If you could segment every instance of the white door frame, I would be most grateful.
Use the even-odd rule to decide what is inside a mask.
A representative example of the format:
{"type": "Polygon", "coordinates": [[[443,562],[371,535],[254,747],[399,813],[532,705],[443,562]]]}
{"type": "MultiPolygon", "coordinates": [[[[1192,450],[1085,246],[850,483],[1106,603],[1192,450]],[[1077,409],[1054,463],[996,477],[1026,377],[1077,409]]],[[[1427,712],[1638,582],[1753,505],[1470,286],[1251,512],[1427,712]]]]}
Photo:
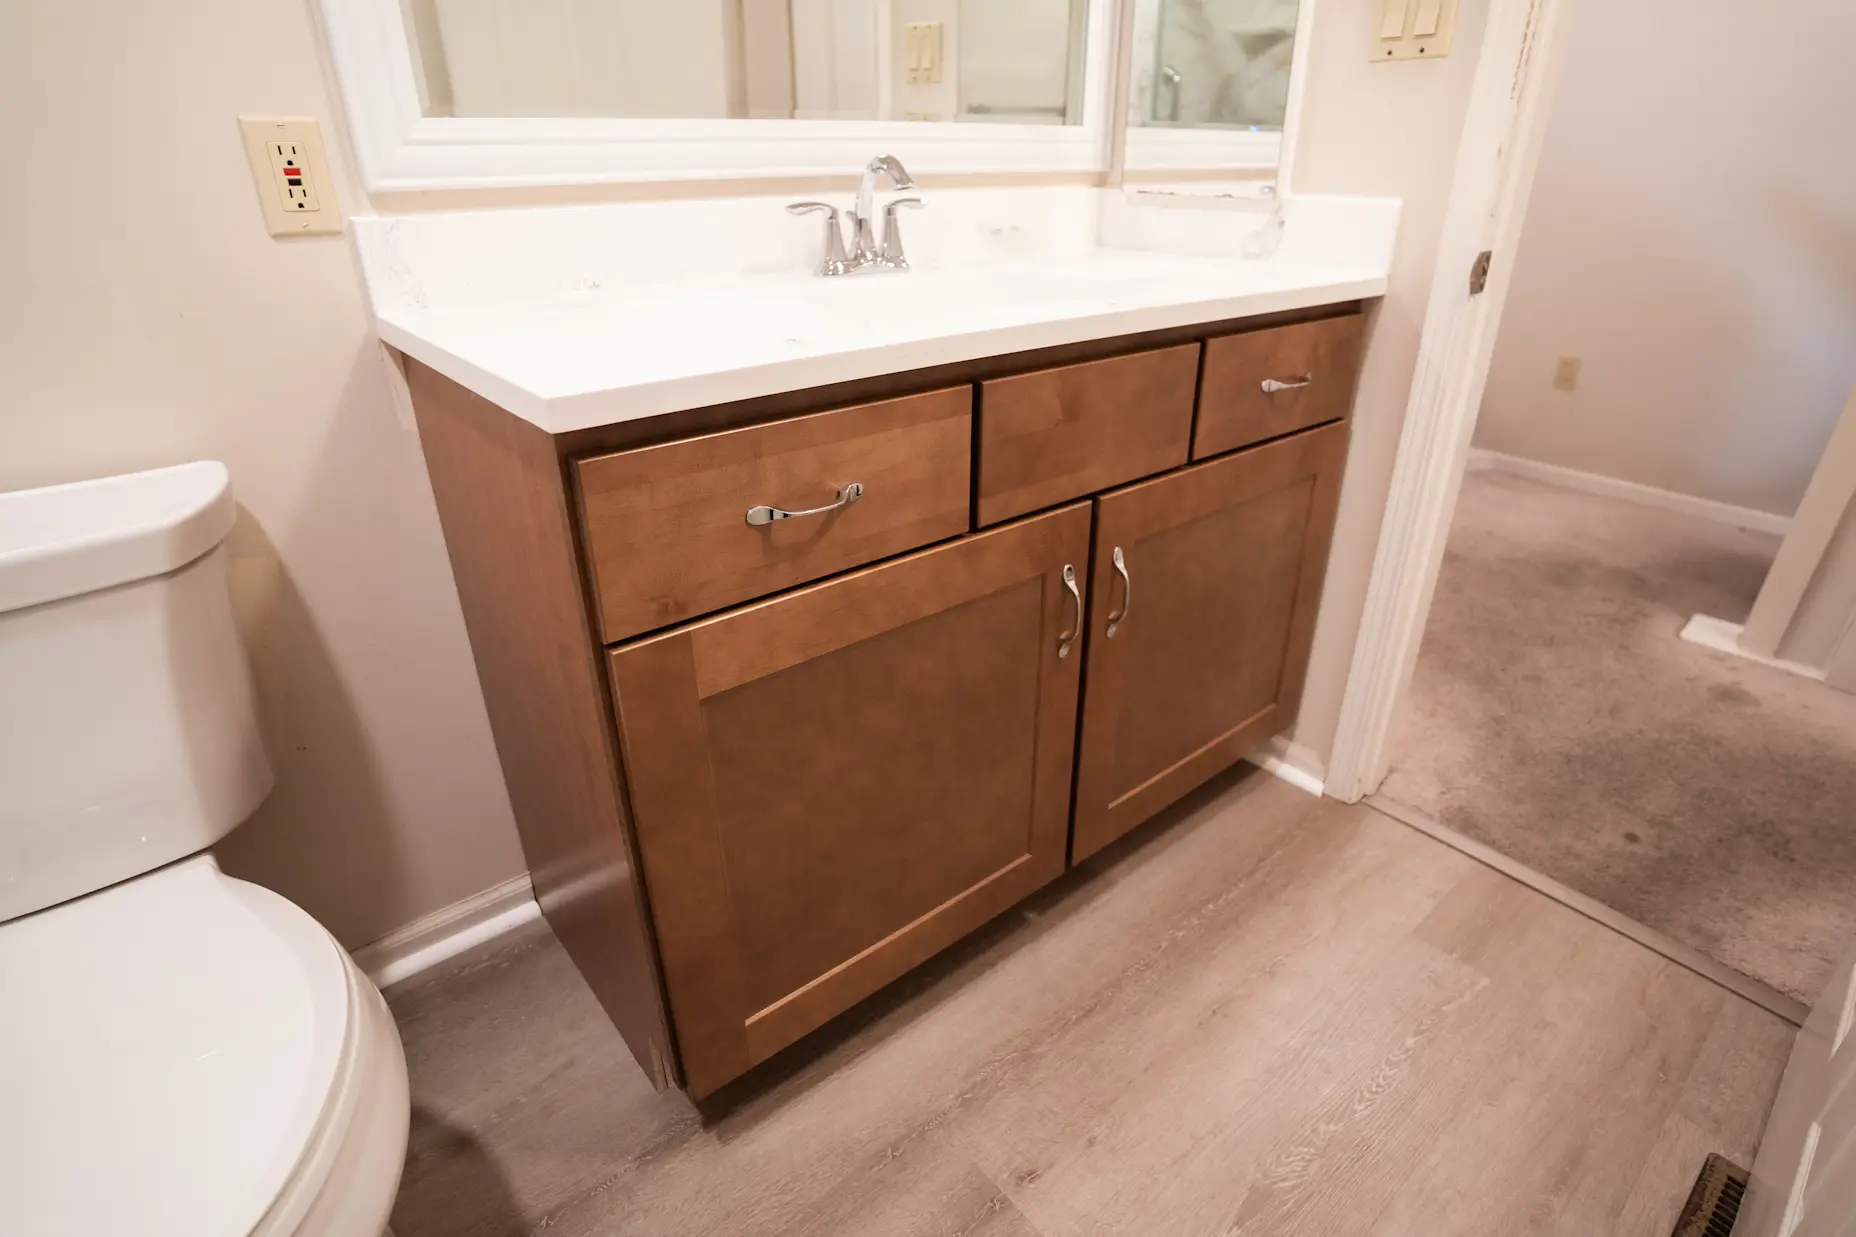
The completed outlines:
{"type": "Polygon", "coordinates": [[[1352,803],[1375,791],[1387,772],[1389,738],[1418,655],[1484,389],[1557,79],[1573,0],[1493,0],[1472,86],[1393,477],[1325,781],[1326,793],[1352,803]],[[1471,296],[1468,279],[1477,255],[1487,249],[1494,257],[1483,294],[1471,296]]]}

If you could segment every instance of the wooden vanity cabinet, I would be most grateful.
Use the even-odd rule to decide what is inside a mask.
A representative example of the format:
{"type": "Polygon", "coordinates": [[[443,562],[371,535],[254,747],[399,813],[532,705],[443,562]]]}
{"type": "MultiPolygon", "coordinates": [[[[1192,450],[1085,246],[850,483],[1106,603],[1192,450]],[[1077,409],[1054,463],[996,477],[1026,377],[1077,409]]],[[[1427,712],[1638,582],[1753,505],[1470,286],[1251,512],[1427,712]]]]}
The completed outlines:
{"type": "Polygon", "coordinates": [[[1098,498],[1084,709],[1078,763],[1072,859],[1079,862],[1292,724],[1299,704],[1333,528],[1349,430],[1337,423],[1135,484],[1098,498]]]}
{"type": "Polygon", "coordinates": [[[633,813],[687,1088],[699,1097],[757,1063],[1006,909],[1064,870],[1067,837],[1090,509],[1080,503],[619,647],[610,654],[611,681],[633,813]]]}
{"type": "Polygon", "coordinates": [[[1361,319],[1349,306],[1074,344],[551,435],[410,358],[404,368],[479,677],[536,896],[550,924],[654,1083],[705,1096],[952,943],[1292,724],[1300,699],[1338,496],[1361,319]],[[1306,373],[1309,386],[1264,392],[1263,381],[1306,373]],[[749,517],[760,506],[797,512],[786,520],[749,517]]]}

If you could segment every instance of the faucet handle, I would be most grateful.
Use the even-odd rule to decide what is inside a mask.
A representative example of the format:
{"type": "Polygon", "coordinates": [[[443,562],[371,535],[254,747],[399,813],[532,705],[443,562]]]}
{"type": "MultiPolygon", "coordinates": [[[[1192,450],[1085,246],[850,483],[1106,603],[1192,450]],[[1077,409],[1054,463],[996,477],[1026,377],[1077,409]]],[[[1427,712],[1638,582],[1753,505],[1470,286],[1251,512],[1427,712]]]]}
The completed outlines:
{"type": "Polygon", "coordinates": [[[915,197],[904,197],[891,200],[884,208],[884,233],[882,251],[879,260],[883,265],[898,270],[907,270],[909,265],[905,255],[897,212],[899,208],[922,209],[926,204],[922,199],[915,197]]]}
{"type": "Polygon", "coordinates": [[[839,210],[826,203],[815,201],[804,201],[790,204],[786,209],[792,214],[798,215],[823,212],[826,216],[824,253],[816,272],[819,276],[836,276],[848,273],[850,266],[845,250],[839,210]]]}

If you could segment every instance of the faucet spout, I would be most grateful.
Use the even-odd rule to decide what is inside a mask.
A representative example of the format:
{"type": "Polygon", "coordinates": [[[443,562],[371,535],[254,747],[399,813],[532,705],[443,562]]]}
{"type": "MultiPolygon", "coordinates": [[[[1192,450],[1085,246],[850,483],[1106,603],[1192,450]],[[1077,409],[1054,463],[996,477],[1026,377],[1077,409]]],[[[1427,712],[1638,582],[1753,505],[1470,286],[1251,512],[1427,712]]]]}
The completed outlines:
{"type": "Polygon", "coordinates": [[[873,200],[878,176],[887,176],[896,190],[907,190],[915,187],[912,178],[899,160],[894,155],[881,155],[871,160],[863,171],[853,216],[854,240],[851,261],[853,265],[867,265],[879,257],[875,235],[873,200]]]}

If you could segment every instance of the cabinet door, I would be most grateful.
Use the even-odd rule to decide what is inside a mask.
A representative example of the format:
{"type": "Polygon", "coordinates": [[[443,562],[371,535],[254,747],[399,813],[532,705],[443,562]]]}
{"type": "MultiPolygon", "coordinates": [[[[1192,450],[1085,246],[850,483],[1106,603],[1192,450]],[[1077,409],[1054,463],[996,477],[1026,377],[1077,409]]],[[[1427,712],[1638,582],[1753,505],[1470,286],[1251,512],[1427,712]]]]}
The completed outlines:
{"type": "Polygon", "coordinates": [[[1089,855],[1293,723],[1300,699],[1330,542],[1347,439],[1345,424],[1311,431],[1121,489],[1098,499],[1086,687],[1076,795],[1073,859],[1089,855]]]}
{"type": "Polygon", "coordinates": [[[609,660],[635,823],[687,1088],[699,1097],[803,1035],[1024,897],[1064,868],[1091,510],[1078,505],[912,555],[618,648],[609,660]]]}

